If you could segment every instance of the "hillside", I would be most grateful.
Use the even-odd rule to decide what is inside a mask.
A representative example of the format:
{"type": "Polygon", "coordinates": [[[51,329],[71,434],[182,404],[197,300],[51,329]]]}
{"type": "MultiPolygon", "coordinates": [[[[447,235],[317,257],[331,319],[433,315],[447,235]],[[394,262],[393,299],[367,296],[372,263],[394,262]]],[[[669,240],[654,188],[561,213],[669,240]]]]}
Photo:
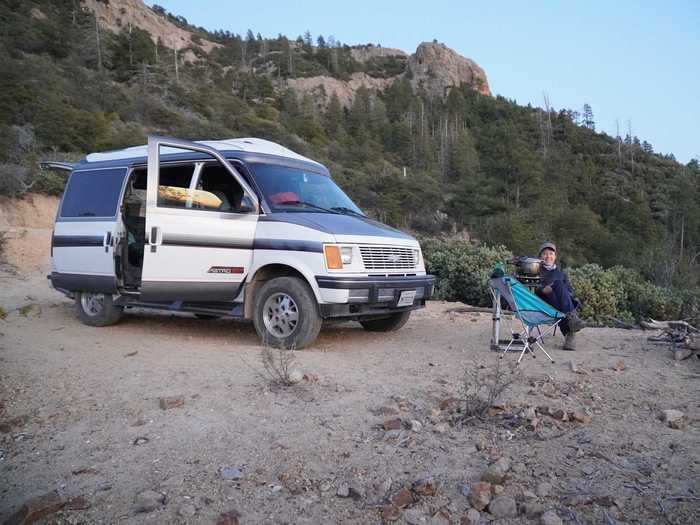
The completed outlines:
{"type": "Polygon", "coordinates": [[[492,97],[486,74],[478,65],[437,42],[422,43],[413,54],[372,45],[350,46],[322,36],[262,38],[249,29],[244,35],[194,27],[182,18],[136,0],[87,1],[19,1],[1,0],[0,67],[0,192],[17,195],[28,189],[58,193],[64,182],[57,176],[37,173],[36,162],[40,157],[78,158],[87,152],[144,143],[147,132],[155,132],[193,139],[256,136],[273,140],[327,164],[340,184],[364,209],[381,220],[425,235],[456,234],[506,246],[517,253],[530,253],[544,237],[556,239],[569,265],[597,262],[605,266],[620,264],[637,269],[661,285],[697,286],[700,245],[699,166],[696,160],[683,167],[671,157],[654,153],[652,145],[638,137],[612,137],[596,132],[592,111],[559,110],[524,107],[502,97],[492,97]]]}

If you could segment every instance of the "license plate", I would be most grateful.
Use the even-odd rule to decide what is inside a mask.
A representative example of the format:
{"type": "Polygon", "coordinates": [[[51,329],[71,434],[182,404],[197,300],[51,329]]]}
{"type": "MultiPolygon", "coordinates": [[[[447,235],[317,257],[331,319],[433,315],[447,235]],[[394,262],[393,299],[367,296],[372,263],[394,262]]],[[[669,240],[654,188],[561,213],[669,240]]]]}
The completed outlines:
{"type": "Polygon", "coordinates": [[[410,291],[404,291],[400,293],[399,299],[397,303],[397,307],[409,306],[413,304],[415,299],[416,294],[416,290],[412,290],[410,291]]]}

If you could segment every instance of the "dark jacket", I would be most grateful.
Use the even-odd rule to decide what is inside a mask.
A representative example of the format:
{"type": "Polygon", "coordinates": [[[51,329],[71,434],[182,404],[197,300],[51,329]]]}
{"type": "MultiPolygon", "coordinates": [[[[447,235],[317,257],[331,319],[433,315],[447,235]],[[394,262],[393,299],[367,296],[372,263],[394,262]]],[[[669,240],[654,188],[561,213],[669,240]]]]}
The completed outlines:
{"type": "Polygon", "coordinates": [[[551,286],[557,281],[561,281],[570,294],[573,295],[573,292],[567,276],[564,272],[557,267],[555,269],[549,270],[545,269],[544,265],[540,265],[540,287],[551,286]]]}

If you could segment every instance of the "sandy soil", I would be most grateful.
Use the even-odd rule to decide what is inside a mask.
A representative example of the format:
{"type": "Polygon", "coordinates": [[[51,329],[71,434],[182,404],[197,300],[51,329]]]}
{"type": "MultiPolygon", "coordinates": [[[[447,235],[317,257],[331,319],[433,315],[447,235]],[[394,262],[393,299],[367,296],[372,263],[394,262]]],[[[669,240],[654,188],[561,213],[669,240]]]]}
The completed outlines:
{"type": "MultiPolygon", "coordinates": [[[[147,311],[132,311],[116,327],[92,328],[79,324],[68,299],[49,289],[43,272],[13,273],[6,268],[0,274],[0,306],[9,313],[0,326],[0,523],[6,520],[31,498],[56,491],[64,510],[44,518],[52,523],[218,523],[223,513],[236,510],[240,523],[375,523],[394,518],[400,523],[466,523],[478,481],[491,462],[504,457],[511,467],[493,491],[516,501],[521,514],[496,520],[500,523],[552,523],[552,510],[566,523],[696,523],[700,521],[700,405],[697,397],[700,359],[675,362],[669,349],[647,344],[645,332],[590,328],[581,333],[579,352],[563,352],[561,336],[548,340],[557,363],[526,357],[512,387],[486,419],[461,423],[459,410],[465,372],[498,361],[489,347],[490,314],[450,314],[450,304],[435,302],[413,315],[407,327],[394,334],[370,334],[353,322],[327,326],[312,349],[294,353],[297,368],[308,377],[292,387],[275,386],[261,364],[261,350],[252,325],[228,320],[208,321],[147,311]],[[684,412],[683,429],[672,429],[657,416],[668,408],[684,412]],[[583,422],[562,421],[543,413],[544,409],[578,411],[583,422]],[[164,498],[149,512],[138,512],[146,490],[164,498]],[[181,396],[185,405],[163,411],[160,398],[181,396]],[[432,477],[434,489],[410,491],[413,481],[432,477]],[[400,418],[399,429],[384,430],[384,422],[400,418]],[[400,510],[385,506],[393,498],[400,510]]],[[[483,509],[477,520],[491,522],[495,516],[483,509]]],[[[503,362],[512,363],[517,357],[509,353],[503,362]]]]}

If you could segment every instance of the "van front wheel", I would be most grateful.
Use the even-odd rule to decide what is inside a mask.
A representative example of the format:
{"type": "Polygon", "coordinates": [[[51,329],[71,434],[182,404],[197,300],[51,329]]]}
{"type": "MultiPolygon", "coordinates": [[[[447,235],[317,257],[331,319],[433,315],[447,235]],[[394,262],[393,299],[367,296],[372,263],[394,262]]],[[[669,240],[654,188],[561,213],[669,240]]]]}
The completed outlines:
{"type": "Polygon", "coordinates": [[[290,349],[301,349],[309,345],[316,339],[322,324],[318,306],[314,295],[307,283],[297,277],[278,277],[263,283],[255,295],[253,320],[256,331],[264,344],[276,347],[290,349]]]}
{"type": "Polygon", "coordinates": [[[123,308],[113,304],[112,295],[108,294],[87,292],[78,292],[75,296],[75,304],[78,315],[82,323],[91,326],[101,327],[111,325],[117,323],[120,319],[123,312],[123,308]]]}
{"type": "Polygon", "coordinates": [[[359,320],[360,323],[366,331],[377,332],[389,332],[398,330],[404,326],[409,319],[411,312],[409,311],[396,313],[384,318],[367,320],[359,320]]]}

